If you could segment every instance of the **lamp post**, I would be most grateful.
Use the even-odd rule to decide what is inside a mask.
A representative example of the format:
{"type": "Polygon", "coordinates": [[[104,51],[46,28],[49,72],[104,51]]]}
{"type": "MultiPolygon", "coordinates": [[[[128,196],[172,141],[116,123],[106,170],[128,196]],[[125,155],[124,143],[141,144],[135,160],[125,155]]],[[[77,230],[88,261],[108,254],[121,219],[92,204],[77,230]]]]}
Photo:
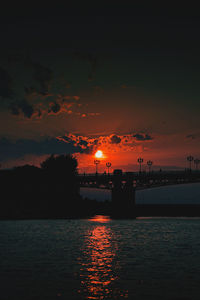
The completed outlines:
{"type": "Polygon", "coordinates": [[[96,165],[96,176],[98,173],[98,164],[100,164],[100,160],[94,160],[94,164],[96,165]]]}
{"type": "Polygon", "coordinates": [[[196,170],[198,170],[198,166],[200,163],[200,159],[196,159],[195,158],[194,163],[196,166],[196,170]]]}
{"type": "Polygon", "coordinates": [[[112,164],[109,162],[108,163],[107,161],[106,166],[108,169],[108,176],[109,174],[109,168],[110,168],[112,164]]]}
{"type": "Polygon", "coordinates": [[[149,168],[149,174],[151,171],[151,167],[153,163],[150,159],[148,162],[147,160],[147,164],[149,168]]]}
{"type": "Polygon", "coordinates": [[[138,158],[138,162],[140,166],[139,171],[141,174],[141,167],[143,162],[143,158],[138,158]]]}
{"type": "Polygon", "coordinates": [[[194,159],[193,156],[191,156],[191,155],[187,157],[187,161],[189,161],[189,168],[191,172],[191,164],[194,159]]]}

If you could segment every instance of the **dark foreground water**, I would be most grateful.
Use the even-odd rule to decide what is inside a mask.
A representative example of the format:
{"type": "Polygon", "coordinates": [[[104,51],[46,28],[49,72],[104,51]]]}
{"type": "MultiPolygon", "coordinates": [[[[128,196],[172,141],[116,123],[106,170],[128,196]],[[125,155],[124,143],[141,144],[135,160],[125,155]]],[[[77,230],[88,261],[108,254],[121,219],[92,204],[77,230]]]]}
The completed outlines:
{"type": "Polygon", "coordinates": [[[106,218],[99,217],[89,220],[58,220],[12,221],[0,221],[0,299],[26,300],[33,299],[77,299],[191,299],[200,299],[200,219],[149,219],[127,220],[110,220],[106,218]]]}

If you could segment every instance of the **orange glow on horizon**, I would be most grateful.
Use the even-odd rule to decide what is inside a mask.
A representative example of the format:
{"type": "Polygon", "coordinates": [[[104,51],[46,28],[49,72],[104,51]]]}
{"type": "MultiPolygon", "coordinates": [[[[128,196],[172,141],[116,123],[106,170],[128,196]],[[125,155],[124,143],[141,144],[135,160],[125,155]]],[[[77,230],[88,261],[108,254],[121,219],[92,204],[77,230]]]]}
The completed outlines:
{"type": "Polygon", "coordinates": [[[100,215],[96,215],[90,219],[88,220],[90,221],[95,222],[106,223],[111,221],[109,220],[111,220],[109,216],[100,215]]]}

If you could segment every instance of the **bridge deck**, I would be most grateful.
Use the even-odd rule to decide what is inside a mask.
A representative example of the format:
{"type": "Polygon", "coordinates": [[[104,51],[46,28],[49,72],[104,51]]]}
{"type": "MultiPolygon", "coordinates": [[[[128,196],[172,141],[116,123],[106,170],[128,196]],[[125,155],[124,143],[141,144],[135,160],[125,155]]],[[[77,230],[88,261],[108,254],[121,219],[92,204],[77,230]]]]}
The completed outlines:
{"type": "MultiPolygon", "coordinates": [[[[137,173],[131,172],[123,173],[118,177],[120,184],[125,185],[127,181],[132,181],[133,186],[137,189],[144,189],[162,186],[181,184],[200,182],[200,171],[192,172],[183,172],[161,172],[141,173],[137,173]]],[[[78,176],[79,183],[81,187],[96,187],[101,188],[112,189],[114,181],[116,180],[116,174],[80,174],[78,176]]]]}

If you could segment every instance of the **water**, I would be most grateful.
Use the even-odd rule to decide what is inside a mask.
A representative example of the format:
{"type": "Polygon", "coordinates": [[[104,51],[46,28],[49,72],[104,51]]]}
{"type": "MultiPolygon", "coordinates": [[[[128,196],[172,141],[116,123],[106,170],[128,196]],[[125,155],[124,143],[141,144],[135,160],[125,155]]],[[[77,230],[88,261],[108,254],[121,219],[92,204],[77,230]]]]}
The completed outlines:
{"type": "Polygon", "coordinates": [[[200,183],[192,183],[188,184],[183,184],[153,188],[144,190],[138,190],[136,193],[136,203],[141,204],[200,204],[200,183]]]}
{"type": "Polygon", "coordinates": [[[200,219],[190,218],[143,218],[135,220],[112,220],[99,216],[89,220],[50,220],[0,221],[0,300],[17,299],[23,300],[42,299],[77,299],[160,299],[200,299],[200,241],[199,237],[200,225],[200,219]]]}

